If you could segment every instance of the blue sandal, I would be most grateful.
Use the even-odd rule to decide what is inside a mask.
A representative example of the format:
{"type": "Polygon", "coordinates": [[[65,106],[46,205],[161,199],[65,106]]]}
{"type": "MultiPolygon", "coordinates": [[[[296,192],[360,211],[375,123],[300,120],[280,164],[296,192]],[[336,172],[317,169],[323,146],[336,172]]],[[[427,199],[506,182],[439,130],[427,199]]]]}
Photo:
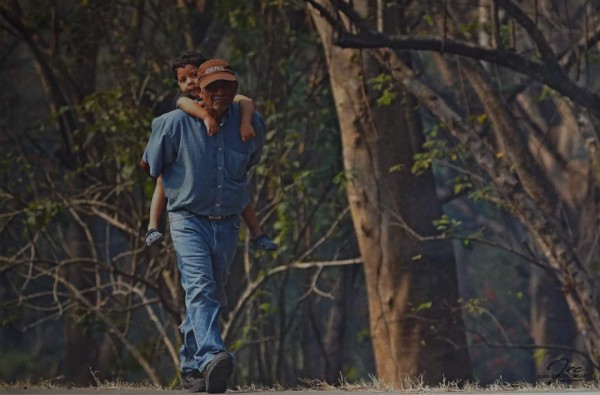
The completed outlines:
{"type": "Polygon", "coordinates": [[[146,234],[145,237],[145,241],[148,247],[156,243],[161,243],[164,239],[164,237],[162,233],[155,229],[149,229],[146,234]]]}
{"type": "Polygon", "coordinates": [[[268,251],[273,251],[277,250],[278,246],[278,244],[274,243],[266,234],[262,234],[255,238],[256,239],[251,240],[252,247],[255,249],[260,249],[268,251]]]}

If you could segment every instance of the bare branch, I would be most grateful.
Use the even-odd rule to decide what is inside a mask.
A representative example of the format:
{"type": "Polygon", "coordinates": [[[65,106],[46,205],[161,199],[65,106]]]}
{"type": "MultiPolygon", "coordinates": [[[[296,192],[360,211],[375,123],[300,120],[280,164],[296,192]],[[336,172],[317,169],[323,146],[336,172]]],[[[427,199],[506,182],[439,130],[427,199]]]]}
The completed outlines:
{"type": "MultiPolygon", "coordinates": [[[[342,0],[336,1],[336,6],[357,26],[361,27],[361,31],[355,34],[349,32],[342,27],[328,10],[321,6],[317,8],[313,0],[306,0],[313,6],[319,10],[325,19],[335,28],[339,31],[335,44],[343,48],[353,48],[372,49],[381,48],[422,50],[453,54],[491,62],[512,69],[548,86],[567,96],[577,103],[591,111],[600,120],[600,95],[578,85],[569,78],[564,71],[558,71],[544,63],[533,61],[516,53],[499,48],[495,49],[485,48],[473,43],[459,40],[383,34],[369,28],[363,20],[342,0]]],[[[554,56],[552,63],[557,64],[556,56],[554,56]]],[[[544,49],[545,56],[551,56],[544,49]]],[[[541,42],[536,43],[543,46],[541,42]]]]}
{"type": "Polygon", "coordinates": [[[237,303],[230,313],[228,319],[223,326],[222,335],[225,342],[228,342],[232,334],[232,330],[242,310],[264,283],[271,277],[277,274],[289,271],[295,269],[299,269],[304,270],[314,268],[332,267],[359,264],[363,262],[362,258],[354,258],[344,260],[332,261],[298,262],[278,266],[270,269],[253,281],[247,285],[245,290],[239,298],[237,303]]]}
{"type": "Polygon", "coordinates": [[[512,3],[512,0],[494,0],[494,2],[503,8],[526,30],[536,45],[540,53],[543,62],[545,63],[549,70],[559,74],[558,77],[566,77],[563,71],[558,64],[556,55],[543,35],[535,25],[535,23],[518,7],[512,3]]]}

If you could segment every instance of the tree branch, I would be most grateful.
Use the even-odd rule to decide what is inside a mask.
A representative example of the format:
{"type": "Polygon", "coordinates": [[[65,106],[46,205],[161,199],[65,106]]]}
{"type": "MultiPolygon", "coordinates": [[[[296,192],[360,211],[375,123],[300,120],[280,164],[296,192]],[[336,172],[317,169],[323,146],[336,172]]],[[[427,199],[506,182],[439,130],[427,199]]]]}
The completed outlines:
{"type": "Polygon", "coordinates": [[[245,290],[240,296],[236,305],[229,315],[229,320],[223,325],[222,336],[226,344],[231,335],[235,323],[238,319],[241,311],[265,282],[271,277],[277,274],[289,271],[295,269],[302,269],[304,270],[314,268],[333,267],[338,266],[359,264],[363,262],[361,258],[355,258],[346,260],[334,261],[299,262],[281,265],[270,269],[265,273],[247,285],[245,290]]]}
{"type": "Polygon", "coordinates": [[[556,55],[543,35],[533,22],[522,10],[522,9],[514,5],[511,0],[494,0],[494,2],[504,8],[508,14],[514,18],[528,33],[537,47],[543,61],[549,69],[556,73],[560,76],[564,76],[564,72],[558,64],[556,55]]]}
{"type": "MultiPolygon", "coordinates": [[[[361,17],[357,15],[345,1],[340,0],[335,3],[354,25],[361,29],[358,33],[351,33],[340,24],[325,7],[319,5],[313,0],[306,0],[316,8],[332,27],[339,31],[335,44],[343,48],[354,48],[365,49],[386,48],[410,50],[422,50],[453,54],[490,62],[514,70],[548,86],[568,97],[591,112],[600,120],[600,96],[590,90],[580,87],[572,81],[559,66],[559,70],[544,63],[533,61],[514,52],[498,49],[485,48],[468,41],[399,35],[389,35],[380,33],[370,29],[361,17]]],[[[543,49],[544,56],[553,56],[551,64],[557,64],[556,56],[548,49],[543,49]]],[[[545,48],[541,37],[535,44],[545,48]]]]}

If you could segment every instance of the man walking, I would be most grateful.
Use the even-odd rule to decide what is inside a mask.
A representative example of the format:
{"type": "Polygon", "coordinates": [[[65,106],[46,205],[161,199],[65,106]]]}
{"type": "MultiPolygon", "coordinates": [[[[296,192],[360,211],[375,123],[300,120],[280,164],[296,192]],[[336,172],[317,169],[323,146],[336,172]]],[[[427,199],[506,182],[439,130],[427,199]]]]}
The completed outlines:
{"type": "Polygon", "coordinates": [[[202,121],[178,109],[152,120],[152,133],[142,160],[144,166],[154,178],[162,175],[170,227],[183,287],[185,291],[186,316],[182,325],[183,343],[180,352],[183,386],[195,392],[223,393],[227,388],[227,381],[233,370],[233,356],[227,352],[220,334],[218,316],[226,301],[224,288],[230,265],[234,257],[239,234],[240,221],[239,215],[249,202],[247,190],[247,170],[259,161],[264,141],[264,120],[255,112],[252,124],[257,136],[248,142],[242,142],[239,131],[241,111],[238,104],[232,102],[238,87],[237,79],[229,64],[223,60],[213,59],[202,64],[198,72],[199,85],[203,93],[203,104],[220,125],[217,135],[209,136],[202,121]]]}

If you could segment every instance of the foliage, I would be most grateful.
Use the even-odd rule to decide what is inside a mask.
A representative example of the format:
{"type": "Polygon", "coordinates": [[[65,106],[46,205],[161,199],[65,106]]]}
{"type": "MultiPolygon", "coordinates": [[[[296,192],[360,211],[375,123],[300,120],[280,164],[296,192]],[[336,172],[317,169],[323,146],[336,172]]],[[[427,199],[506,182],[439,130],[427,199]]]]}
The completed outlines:
{"type": "MultiPolygon", "coordinates": [[[[49,2],[47,10],[24,7],[21,13],[10,17],[32,20],[32,27],[50,38],[53,32],[44,16],[54,10],[60,29],[54,33],[62,45],[54,60],[28,60],[51,68],[50,76],[31,73],[32,82],[56,77],[64,89],[40,96],[39,116],[34,116],[18,102],[29,103],[8,80],[5,92],[19,98],[6,106],[26,113],[1,135],[12,144],[3,146],[2,191],[2,247],[0,283],[3,298],[4,333],[20,329],[66,327],[65,332],[56,338],[56,360],[66,365],[64,372],[69,380],[80,383],[145,377],[156,384],[170,382],[177,372],[178,325],[184,311],[173,251],[168,242],[162,249],[144,249],[143,236],[153,184],[138,167],[153,117],[168,107],[175,88],[166,60],[184,49],[187,39],[203,41],[180,30],[181,25],[214,12],[215,24],[232,22],[219,55],[231,61],[242,82],[242,90],[254,99],[268,123],[267,143],[261,164],[253,170],[251,187],[263,225],[282,246],[278,255],[254,253],[244,244],[235,266],[240,273],[231,277],[231,295],[236,295],[264,280],[239,311],[228,311],[224,322],[230,346],[243,366],[252,366],[255,358],[293,347],[299,353],[309,345],[298,335],[315,330],[327,334],[323,319],[309,321],[306,314],[325,318],[335,307],[329,299],[348,296],[335,291],[340,286],[339,273],[349,268],[335,268],[335,260],[357,257],[350,221],[345,212],[345,196],[339,183],[329,186],[340,171],[339,136],[319,53],[315,49],[315,36],[305,27],[302,6],[274,2],[267,5],[258,2],[218,3],[199,16],[196,7],[178,7],[158,1],[123,4],[111,1],[100,4],[83,2],[70,9],[49,2]],[[267,272],[298,261],[333,261],[333,267],[271,275],[267,272]],[[72,337],[80,337],[93,352],[73,363],[72,337]],[[260,48],[269,48],[280,57],[266,60],[260,48]],[[244,272],[244,258],[263,268],[244,272]],[[81,376],[80,365],[94,366],[93,378],[85,370],[81,376]],[[294,26],[284,22],[289,18],[299,20],[294,26]],[[306,57],[316,60],[307,69],[306,57]],[[271,23],[256,23],[266,17],[271,23]],[[90,58],[81,59],[84,49],[90,58]],[[278,337],[279,342],[264,342],[278,337]],[[92,33],[86,35],[86,23],[92,33]],[[258,344],[264,350],[255,353],[258,344]]],[[[294,382],[302,373],[291,353],[286,359],[261,361],[272,366],[267,370],[241,371],[239,381],[294,382]]],[[[24,377],[35,368],[25,367],[20,370],[4,370],[1,376],[13,380],[24,377]]],[[[23,70],[7,67],[2,71],[7,80],[21,78],[23,70]]],[[[22,55],[33,48],[25,48],[25,36],[14,40],[22,55]]],[[[18,358],[32,354],[28,347],[13,350],[18,358]]],[[[31,329],[18,336],[25,342],[37,336],[31,329]]],[[[355,275],[350,280],[353,293],[362,291],[355,275]]],[[[367,315],[361,302],[363,312],[355,324],[364,326],[367,315]]],[[[368,342],[361,341],[361,352],[368,353],[368,342]]],[[[56,375],[59,364],[42,375],[56,375]]],[[[361,364],[346,369],[369,369],[361,364]]]]}

